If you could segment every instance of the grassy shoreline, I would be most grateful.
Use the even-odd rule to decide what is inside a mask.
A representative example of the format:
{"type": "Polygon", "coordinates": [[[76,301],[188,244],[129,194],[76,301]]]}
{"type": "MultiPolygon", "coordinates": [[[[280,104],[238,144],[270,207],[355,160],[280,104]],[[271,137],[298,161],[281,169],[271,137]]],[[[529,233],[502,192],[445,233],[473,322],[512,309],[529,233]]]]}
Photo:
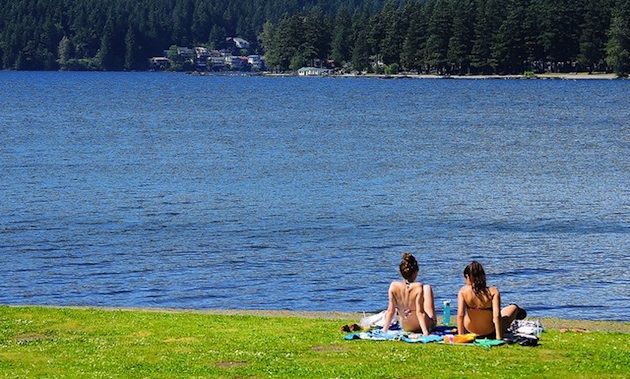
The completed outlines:
{"type": "Polygon", "coordinates": [[[115,308],[23,306],[0,306],[0,378],[83,378],[87,377],[142,378],[422,378],[546,377],[630,378],[630,322],[581,321],[541,319],[547,329],[538,347],[504,346],[488,349],[437,344],[411,344],[398,341],[346,341],[338,330],[342,324],[358,321],[359,313],[317,312],[115,308]],[[589,332],[554,329],[559,327],[578,328],[585,326],[589,332]],[[607,327],[614,331],[597,331],[607,327]]]}
{"type": "MultiPolygon", "coordinates": [[[[236,309],[204,309],[182,308],[144,307],[117,307],[95,306],[58,306],[36,305],[9,305],[6,307],[25,308],[38,308],[65,309],[115,311],[143,312],[162,313],[214,315],[235,316],[281,317],[335,320],[342,322],[357,322],[365,315],[369,315],[370,313],[331,311],[310,311],[276,310],[236,309]]],[[[582,329],[588,332],[609,332],[630,333],[630,322],[605,320],[584,320],[537,317],[533,314],[532,319],[540,320],[545,328],[558,330],[569,329],[582,329]]],[[[442,316],[437,316],[440,323],[442,316]]]]}
{"type": "MultiPolygon", "coordinates": [[[[170,313],[183,313],[215,315],[242,316],[277,317],[287,317],[317,319],[337,319],[337,320],[357,322],[364,316],[364,313],[354,312],[330,311],[309,311],[275,310],[233,309],[200,309],[178,308],[140,307],[105,307],[83,306],[41,306],[23,305],[11,307],[39,307],[56,309],[57,308],[62,309],[66,308],[71,309],[98,309],[106,311],[120,311],[170,313]]],[[[548,329],[584,329],[588,331],[630,333],[630,322],[603,320],[586,320],[564,319],[544,317],[537,317],[534,315],[530,318],[540,320],[544,327],[548,329]]],[[[440,323],[441,317],[437,316],[440,323]]]]}

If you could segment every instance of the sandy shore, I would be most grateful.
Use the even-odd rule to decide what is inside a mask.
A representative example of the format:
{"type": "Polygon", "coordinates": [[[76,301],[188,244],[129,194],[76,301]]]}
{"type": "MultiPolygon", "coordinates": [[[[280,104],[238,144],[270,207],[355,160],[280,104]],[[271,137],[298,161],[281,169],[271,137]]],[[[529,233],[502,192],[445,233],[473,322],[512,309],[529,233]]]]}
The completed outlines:
{"type": "MultiPolygon", "coordinates": [[[[365,314],[361,313],[332,311],[301,311],[279,310],[240,310],[232,309],[210,310],[168,308],[124,307],[120,308],[114,307],[95,307],[73,306],[65,307],[49,306],[53,308],[92,309],[98,309],[110,311],[131,311],[148,312],[171,313],[185,313],[219,315],[248,315],[266,317],[288,317],[311,318],[339,320],[344,323],[350,321],[358,322],[365,314]]],[[[549,318],[539,318],[534,315],[530,315],[530,319],[540,320],[543,325],[546,329],[552,329],[569,332],[615,332],[630,333],[630,322],[605,321],[595,320],[573,320],[549,318]]]]}

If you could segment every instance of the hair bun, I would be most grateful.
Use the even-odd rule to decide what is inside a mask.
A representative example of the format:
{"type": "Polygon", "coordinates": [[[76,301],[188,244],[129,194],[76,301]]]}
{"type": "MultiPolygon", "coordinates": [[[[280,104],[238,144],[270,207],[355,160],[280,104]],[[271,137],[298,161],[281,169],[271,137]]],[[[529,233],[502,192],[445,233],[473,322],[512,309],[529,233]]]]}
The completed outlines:
{"type": "Polygon", "coordinates": [[[401,273],[404,279],[410,279],[412,275],[418,271],[418,265],[417,261],[411,253],[407,252],[402,255],[402,260],[399,267],[401,273]]]}

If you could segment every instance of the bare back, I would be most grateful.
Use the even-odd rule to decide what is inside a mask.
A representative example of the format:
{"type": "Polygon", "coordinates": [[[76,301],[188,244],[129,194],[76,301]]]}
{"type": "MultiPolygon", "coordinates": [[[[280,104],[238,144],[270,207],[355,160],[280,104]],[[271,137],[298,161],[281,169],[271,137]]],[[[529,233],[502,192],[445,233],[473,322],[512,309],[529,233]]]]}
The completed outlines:
{"type": "Polygon", "coordinates": [[[403,329],[407,331],[422,331],[421,324],[417,314],[425,314],[423,303],[424,296],[423,291],[423,285],[420,283],[410,283],[408,286],[401,282],[392,282],[390,286],[389,292],[391,304],[398,310],[400,324],[403,329]]]}
{"type": "Polygon", "coordinates": [[[497,331],[495,323],[500,317],[500,296],[497,287],[488,287],[487,292],[479,294],[475,293],[470,285],[466,285],[461,288],[458,297],[458,305],[462,308],[458,312],[464,313],[463,323],[466,330],[479,335],[487,335],[497,331]]]}

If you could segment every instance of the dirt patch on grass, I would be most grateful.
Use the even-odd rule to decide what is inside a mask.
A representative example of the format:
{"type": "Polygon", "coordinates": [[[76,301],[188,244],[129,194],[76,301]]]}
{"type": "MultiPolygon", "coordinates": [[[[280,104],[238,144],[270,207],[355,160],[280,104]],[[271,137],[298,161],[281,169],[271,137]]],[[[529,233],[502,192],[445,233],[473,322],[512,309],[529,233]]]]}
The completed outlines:
{"type": "Polygon", "coordinates": [[[228,368],[245,366],[248,363],[244,361],[228,361],[226,362],[217,362],[215,365],[220,368],[228,368]]]}
{"type": "Polygon", "coordinates": [[[602,321],[574,320],[553,319],[547,318],[542,318],[540,321],[546,329],[552,329],[565,331],[569,333],[574,332],[613,332],[630,333],[630,323],[626,322],[602,321]]]}
{"type": "Polygon", "coordinates": [[[338,346],[315,346],[311,349],[314,351],[323,352],[346,352],[347,350],[348,349],[338,346]]]}
{"type": "Polygon", "coordinates": [[[165,343],[194,343],[198,342],[198,339],[194,337],[182,337],[178,338],[169,338],[162,341],[165,343]]]}
{"type": "Polygon", "coordinates": [[[24,334],[17,337],[16,338],[16,342],[19,344],[34,342],[51,339],[53,338],[50,336],[45,335],[37,333],[30,333],[28,334],[24,334]]]}

